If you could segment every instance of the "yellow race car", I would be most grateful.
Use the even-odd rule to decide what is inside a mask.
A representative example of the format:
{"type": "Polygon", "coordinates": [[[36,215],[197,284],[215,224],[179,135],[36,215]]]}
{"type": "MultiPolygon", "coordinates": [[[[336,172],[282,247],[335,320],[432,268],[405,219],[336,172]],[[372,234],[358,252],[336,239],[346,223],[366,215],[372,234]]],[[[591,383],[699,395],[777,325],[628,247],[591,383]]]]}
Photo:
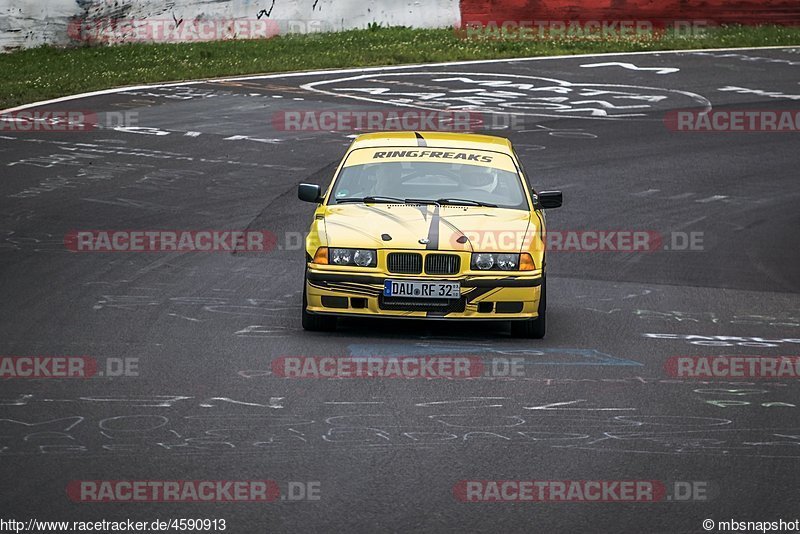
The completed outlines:
{"type": "Polygon", "coordinates": [[[303,329],[315,331],[335,331],[338,316],[459,320],[511,320],[512,336],[544,338],[546,325],[545,220],[543,209],[561,207],[561,191],[534,192],[508,139],[474,134],[418,132],[394,132],[360,135],[350,146],[325,193],[315,184],[299,184],[298,198],[317,205],[306,243],[306,265],[302,315],[303,329]]]}

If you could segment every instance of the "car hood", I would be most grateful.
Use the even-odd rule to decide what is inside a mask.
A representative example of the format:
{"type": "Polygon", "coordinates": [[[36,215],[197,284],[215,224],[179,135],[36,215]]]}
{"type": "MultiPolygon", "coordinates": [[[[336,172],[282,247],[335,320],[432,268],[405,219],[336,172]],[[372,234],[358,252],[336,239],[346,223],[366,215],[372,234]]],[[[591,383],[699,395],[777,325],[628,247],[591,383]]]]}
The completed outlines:
{"type": "Polygon", "coordinates": [[[384,204],[347,204],[328,207],[325,214],[325,229],[329,246],[347,248],[376,248],[491,252],[496,251],[521,251],[530,222],[530,213],[522,210],[479,207],[384,204]]]}

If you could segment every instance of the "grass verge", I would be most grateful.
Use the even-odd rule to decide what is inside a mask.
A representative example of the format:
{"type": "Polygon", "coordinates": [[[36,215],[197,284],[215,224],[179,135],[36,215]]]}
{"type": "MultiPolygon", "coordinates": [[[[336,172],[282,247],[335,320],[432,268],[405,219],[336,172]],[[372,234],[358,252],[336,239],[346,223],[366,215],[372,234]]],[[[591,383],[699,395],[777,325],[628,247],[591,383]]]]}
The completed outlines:
{"type": "Polygon", "coordinates": [[[570,54],[707,48],[800,45],[800,28],[775,26],[709,28],[704,34],[687,37],[669,33],[656,37],[555,38],[530,40],[494,39],[463,39],[451,29],[427,30],[404,28],[376,28],[333,33],[282,36],[264,40],[238,40],[197,43],[165,44],[130,44],[115,46],[60,48],[46,46],[0,55],[0,70],[5,74],[0,81],[0,109],[71,94],[135,84],[311,69],[392,65],[408,63],[488,59],[570,54]]]}

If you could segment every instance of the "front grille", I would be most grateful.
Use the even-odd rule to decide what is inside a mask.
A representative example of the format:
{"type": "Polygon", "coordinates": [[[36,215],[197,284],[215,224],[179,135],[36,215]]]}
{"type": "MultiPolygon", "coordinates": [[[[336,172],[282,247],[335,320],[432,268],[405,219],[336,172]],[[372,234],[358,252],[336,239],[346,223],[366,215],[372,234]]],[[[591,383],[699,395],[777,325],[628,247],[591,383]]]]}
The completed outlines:
{"type": "Polygon", "coordinates": [[[460,313],[465,311],[466,299],[462,297],[458,299],[410,299],[406,298],[386,297],[380,294],[379,299],[379,306],[381,310],[398,311],[412,311],[442,313],[460,313]]]}
{"type": "Polygon", "coordinates": [[[459,273],[460,263],[460,256],[449,254],[428,254],[425,259],[425,270],[427,274],[442,275],[450,275],[459,273]]]}
{"type": "Polygon", "coordinates": [[[420,253],[390,253],[387,257],[387,268],[389,272],[403,274],[418,274],[422,273],[422,258],[420,253]]]}

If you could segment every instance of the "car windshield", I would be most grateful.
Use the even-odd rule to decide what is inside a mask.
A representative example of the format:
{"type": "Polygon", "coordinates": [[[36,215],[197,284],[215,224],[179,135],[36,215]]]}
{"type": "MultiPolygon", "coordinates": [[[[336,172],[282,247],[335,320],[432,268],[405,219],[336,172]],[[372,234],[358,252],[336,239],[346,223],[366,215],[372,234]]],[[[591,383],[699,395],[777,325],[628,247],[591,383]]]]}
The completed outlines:
{"type": "Polygon", "coordinates": [[[390,151],[370,151],[366,158],[363,153],[354,158],[350,157],[336,180],[329,204],[364,201],[388,203],[392,202],[427,203],[425,202],[470,206],[489,206],[516,209],[529,209],[521,180],[510,157],[504,154],[493,153],[489,156],[479,156],[477,151],[438,152],[433,150],[390,151]],[[375,158],[389,160],[373,162],[375,158]],[[382,158],[383,154],[395,157],[382,158]],[[464,163],[469,156],[472,160],[464,163]]]}

